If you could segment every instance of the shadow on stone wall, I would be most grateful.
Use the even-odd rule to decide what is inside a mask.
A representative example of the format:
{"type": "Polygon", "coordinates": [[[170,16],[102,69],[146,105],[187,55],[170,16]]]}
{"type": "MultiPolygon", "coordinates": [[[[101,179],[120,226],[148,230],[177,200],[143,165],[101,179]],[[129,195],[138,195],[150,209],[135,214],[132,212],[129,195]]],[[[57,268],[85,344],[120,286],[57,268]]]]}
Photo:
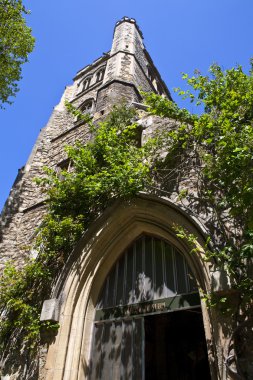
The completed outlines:
{"type": "Polygon", "coordinates": [[[8,227],[12,220],[13,216],[17,213],[18,213],[22,200],[20,196],[22,186],[23,182],[23,178],[25,173],[24,167],[22,167],[19,171],[9,195],[8,199],[7,199],[2,211],[0,218],[0,242],[2,241],[3,235],[3,230],[8,227]]]}
{"type": "Polygon", "coordinates": [[[18,332],[13,334],[13,337],[10,337],[9,342],[6,348],[5,352],[9,352],[1,363],[0,373],[4,378],[11,374],[11,375],[15,377],[10,377],[10,379],[21,380],[38,380],[39,372],[39,361],[37,353],[37,349],[32,347],[28,348],[22,347],[22,335],[18,332]],[[4,370],[1,369],[4,367],[4,370]]]}

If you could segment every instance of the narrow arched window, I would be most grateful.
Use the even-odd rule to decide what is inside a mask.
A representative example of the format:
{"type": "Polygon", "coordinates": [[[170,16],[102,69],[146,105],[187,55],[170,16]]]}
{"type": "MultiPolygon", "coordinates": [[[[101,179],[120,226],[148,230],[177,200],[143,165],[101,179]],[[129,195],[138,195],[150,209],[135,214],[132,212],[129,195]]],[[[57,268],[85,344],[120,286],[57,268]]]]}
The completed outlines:
{"type": "Polygon", "coordinates": [[[59,180],[61,181],[65,180],[65,174],[70,172],[73,171],[73,168],[71,160],[68,158],[64,160],[60,162],[59,162],[56,168],[56,170],[59,180]]]}
{"type": "Polygon", "coordinates": [[[82,105],[80,108],[81,112],[85,114],[90,113],[92,112],[93,106],[93,99],[88,99],[90,100],[86,100],[82,105]]]}
{"type": "Polygon", "coordinates": [[[96,74],[96,83],[103,80],[105,71],[104,67],[103,69],[99,70],[96,74]]]}
{"type": "Polygon", "coordinates": [[[90,77],[86,79],[85,79],[83,83],[82,91],[84,91],[88,89],[90,87],[91,77],[90,77]]]}
{"type": "Polygon", "coordinates": [[[154,75],[149,65],[147,68],[147,73],[148,77],[153,84],[154,76],[154,75]]]}
{"type": "Polygon", "coordinates": [[[163,95],[164,93],[163,89],[160,83],[158,81],[157,86],[157,92],[160,94],[158,95],[163,95]]]}

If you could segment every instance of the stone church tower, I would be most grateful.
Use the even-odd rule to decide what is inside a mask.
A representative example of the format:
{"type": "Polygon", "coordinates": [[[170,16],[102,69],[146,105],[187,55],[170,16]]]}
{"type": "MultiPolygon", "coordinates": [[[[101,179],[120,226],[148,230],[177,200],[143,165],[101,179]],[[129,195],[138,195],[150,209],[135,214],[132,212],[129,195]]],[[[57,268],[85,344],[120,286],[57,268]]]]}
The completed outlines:
{"type": "MultiPolygon", "coordinates": [[[[2,380],[27,379],[63,380],[99,379],[103,380],[132,379],[138,380],[151,379],[229,379],[229,372],[224,363],[227,336],[222,324],[200,299],[199,290],[208,293],[213,286],[213,278],[218,275],[203,260],[200,253],[189,255],[190,247],[178,239],[172,226],[176,223],[185,227],[198,238],[200,248],[205,246],[205,227],[202,221],[192,216],[170,199],[142,193],[128,203],[117,202],[99,218],[83,236],[71,256],[51,294],[51,300],[45,300],[41,319],[59,321],[60,327],[55,339],[41,348],[39,366],[33,376],[27,369],[27,363],[22,363],[15,372],[12,366],[5,366],[5,358],[2,359],[2,380]]],[[[59,171],[68,164],[64,145],[73,145],[77,139],[85,143],[91,137],[84,121],[73,120],[65,108],[66,100],[81,111],[92,115],[95,122],[103,118],[121,99],[143,111],[139,121],[143,128],[143,139],[155,128],[172,123],[146,114],[139,90],[154,92],[171,99],[170,94],[143,43],[143,35],[134,19],[125,17],[116,23],[111,50],[77,73],[71,86],[66,87],[60,103],[56,106],[48,123],[41,132],[26,165],[21,169],[2,212],[0,256],[0,270],[9,258],[21,265],[27,255],[36,257],[36,252],[26,250],[46,212],[45,200],[32,179],[42,176],[44,165],[59,171]]],[[[215,290],[219,291],[219,280],[215,290]]]]}
{"type": "Polygon", "coordinates": [[[94,117],[94,121],[98,120],[105,114],[109,112],[113,105],[122,99],[130,103],[141,103],[140,89],[148,92],[153,91],[171,98],[167,88],[144,46],[142,34],[134,19],[124,18],[115,25],[112,47],[110,51],[77,73],[71,86],[67,86],[59,104],[55,107],[48,123],[42,130],[39,136],[26,165],[20,170],[2,213],[2,227],[1,231],[2,239],[0,251],[0,270],[3,266],[5,261],[10,258],[17,260],[22,260],[22,252],[19,247],[25,246],[32,237],[35,229],[40,223],[44,208],[44,203],[37,187],[33,182],[34,177],[41,176],[43,166],[64,168],[66,156],[64,145],[72,145],[76,140],[87,141],[89,136],[82,122],[73,122],[73,118],[68,113],[65,107],[66,99],[83,112],[90,112],[94,117]]]}

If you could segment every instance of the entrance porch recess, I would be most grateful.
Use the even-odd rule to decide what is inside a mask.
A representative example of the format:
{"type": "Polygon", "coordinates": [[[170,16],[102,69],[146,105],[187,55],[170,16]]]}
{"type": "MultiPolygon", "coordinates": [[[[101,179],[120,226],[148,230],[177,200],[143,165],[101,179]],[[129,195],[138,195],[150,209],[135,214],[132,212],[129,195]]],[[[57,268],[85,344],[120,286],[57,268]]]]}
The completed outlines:
{"type": "Polygon", "coordinates": [[[125,250],[107,276],[101,290],[96,307],[93,329],[93,335],[89,366],[89,380],[157,380],[210,380],[210,375],[200,301],[197,285],[191,270],[185,258],[176,248],[166,241],[152,236],[146,235],[140,237],[130,246],[125,250]]]}

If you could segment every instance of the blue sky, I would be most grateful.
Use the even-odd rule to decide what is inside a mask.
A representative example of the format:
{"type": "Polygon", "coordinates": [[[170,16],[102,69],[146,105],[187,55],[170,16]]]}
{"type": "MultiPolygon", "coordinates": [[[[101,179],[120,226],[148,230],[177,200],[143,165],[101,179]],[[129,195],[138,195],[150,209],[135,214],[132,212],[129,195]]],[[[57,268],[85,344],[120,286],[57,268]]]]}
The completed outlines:
{"type": "MultiPolygon", "coordinates": [[[[182,87],[181,72],[192,74],[197,67],[204,75],[212,63],[217,62],[225,69],[240,63],[247,71],[249,67],[249,60],[253,55],[252,47],[253,27],[252,17],[253,13],[253,0],[159,0],[153,1],[145,0],[95,0],[91,1],[77,0],[54,0],[32,1],[26,0],[25,5],[32,11],[28,18],[28,24],[32,27],[36,42],[36,46],[23,70],[23,79],[20,83],[20,90],[13,104],[0,111],[0,161],[0,210],[7,198],[18,171],[26,162],[40,130],[46,125],[54,106],[58,103],[65,86],[72,83],[72,79],[77,71],[111,49],[112,35],[115,22],[125,15],[136,19],[144,35],[144,43],[158,69],[170,90],[176,87],[182,87]]],[[[177,102],[176,96],[172,95],[177,102]]]]}

